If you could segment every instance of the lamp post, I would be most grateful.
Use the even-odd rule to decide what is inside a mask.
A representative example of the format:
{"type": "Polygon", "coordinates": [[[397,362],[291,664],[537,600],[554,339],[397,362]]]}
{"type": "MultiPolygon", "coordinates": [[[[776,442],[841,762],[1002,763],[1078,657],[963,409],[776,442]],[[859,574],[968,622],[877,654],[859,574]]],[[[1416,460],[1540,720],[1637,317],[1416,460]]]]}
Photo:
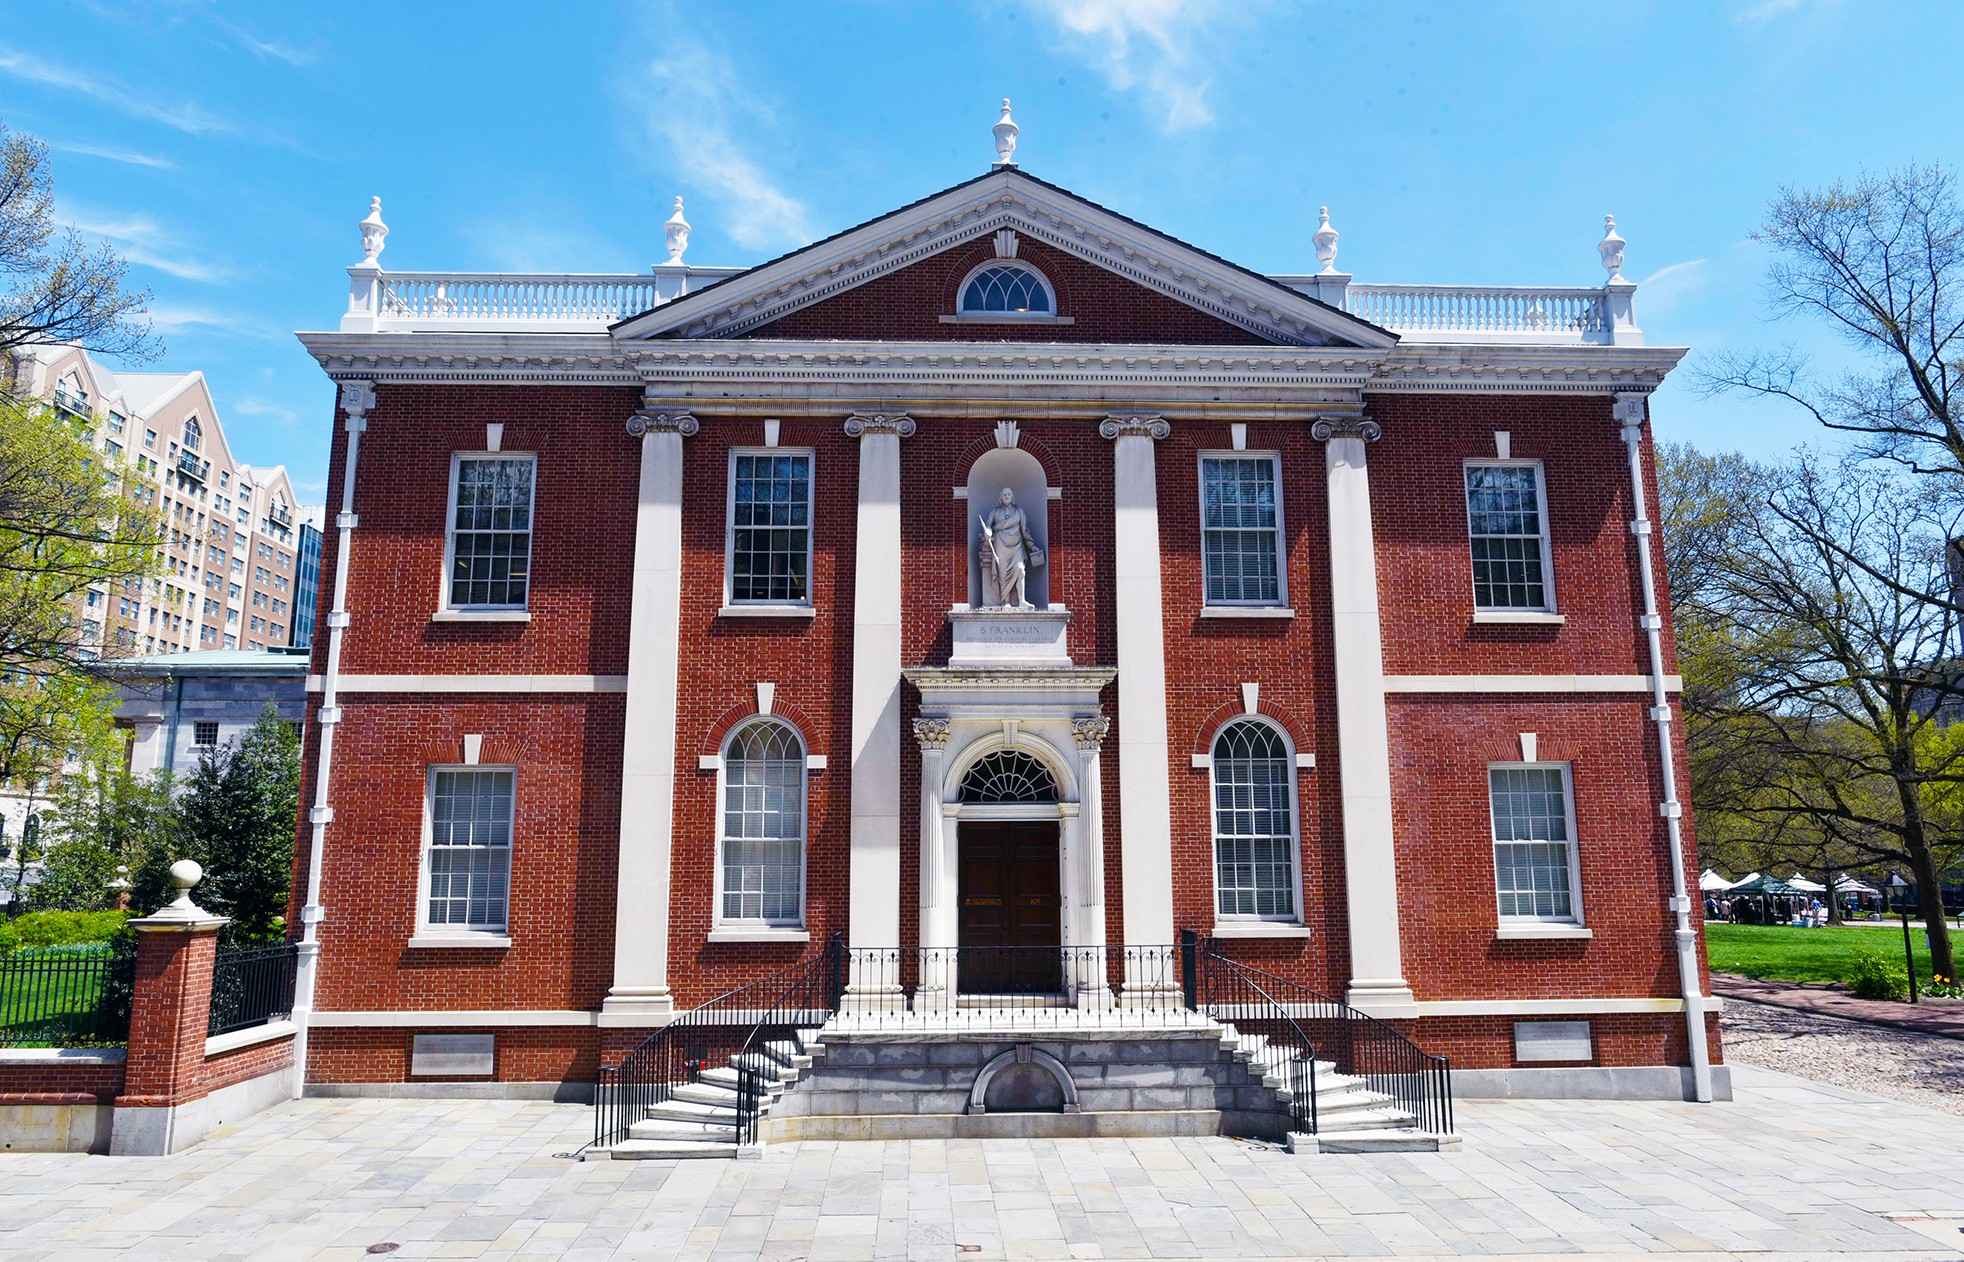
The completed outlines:
{"type": "Polygon", "coordinates": [[[1909,990],[1910,1003],[1918,1002],[1915,968],[1909,922],[1909,903],[1908,892],[1911,886],[1899,873],[1891,873],[1885,883],[1893,897],[1899,898],[1898,909],[1901,917],[1909,990]]]}

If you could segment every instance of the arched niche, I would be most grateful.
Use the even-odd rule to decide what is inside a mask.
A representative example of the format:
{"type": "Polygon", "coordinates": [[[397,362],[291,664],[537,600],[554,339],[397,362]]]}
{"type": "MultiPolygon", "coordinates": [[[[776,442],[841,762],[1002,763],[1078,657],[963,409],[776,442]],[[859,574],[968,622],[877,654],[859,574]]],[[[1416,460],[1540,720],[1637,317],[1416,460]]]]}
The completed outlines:
{"type": "Polygon", "coordinates": [[[981,455],[971,468],[967,484],[968,602],[971,608],[982,608],[984,595],[980,556],[983,516],[995,508],[1003,488],[1011,489],[1029,524],[1032,544],[1044,554],[1046,563],[1026,570],[1026,596],[1032,606],[1041,610],[1050,606],[1050,539],[1048,529],[1048,489],[1043,467],[1034,455],[1014,447],[998,447],[981,455]]]}

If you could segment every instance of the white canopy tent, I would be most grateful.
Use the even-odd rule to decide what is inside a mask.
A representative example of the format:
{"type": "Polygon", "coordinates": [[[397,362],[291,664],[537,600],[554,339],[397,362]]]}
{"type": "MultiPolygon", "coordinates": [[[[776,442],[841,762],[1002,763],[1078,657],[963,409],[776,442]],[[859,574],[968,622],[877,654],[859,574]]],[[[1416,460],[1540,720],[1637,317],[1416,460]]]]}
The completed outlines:
{"type": "Polygon", "coordinates": [[[1712,870],[1707,868],[1702,874],[1699,880],[1699,889],[1704,892],[1713,892],[1722,891],[1730,888],[1735,883],[1712,870]]]}
{"type": "Polygon", "coordinates": [[[1788,880],[1788,884],[1797,889],[1810,893],[1820,893],[1826,891],[1826,886],[1808,879],[1796,871],[1788,880]]]}

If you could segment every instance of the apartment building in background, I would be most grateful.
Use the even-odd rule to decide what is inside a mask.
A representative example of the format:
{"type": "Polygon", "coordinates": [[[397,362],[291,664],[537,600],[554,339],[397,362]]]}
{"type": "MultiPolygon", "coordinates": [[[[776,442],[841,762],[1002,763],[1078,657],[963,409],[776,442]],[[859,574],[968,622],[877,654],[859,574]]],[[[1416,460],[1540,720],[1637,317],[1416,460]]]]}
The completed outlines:
{"type": "Polygon", "coordinates": [[[204,650],[263,650],[310,642],[296,636],[296,626],[311,631],[312,597],[303,579],[307,529],[315,530],[311,555],[318,558],[318,511],[308,528],[285,466],[255,467],[235,457],[204,374],[113,371],[76,346],[57,345],[23,349],[13,367],[14,389],[89,423],[91,442],[121,479],[128,499],[161,512],[165,541],[162,571],[137,584],[102,584],[88,591],[78,612],[86,643],[104,656],[145,656],[204,650]]]}

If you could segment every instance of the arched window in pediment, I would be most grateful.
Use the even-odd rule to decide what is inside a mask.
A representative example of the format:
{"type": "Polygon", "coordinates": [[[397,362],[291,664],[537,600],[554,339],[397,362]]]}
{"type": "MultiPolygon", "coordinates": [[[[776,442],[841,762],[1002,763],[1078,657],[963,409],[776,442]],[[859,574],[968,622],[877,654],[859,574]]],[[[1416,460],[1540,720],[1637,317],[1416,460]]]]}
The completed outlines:
{"type": "Polygon", "coordinates": [[[962,288],[959,310],[962,315],[1022,315],[1053,316],[1057,307],[1049,281],[1034,269],[1025,264],[999,259],[979,268],[967,278],[962,288]]]}

